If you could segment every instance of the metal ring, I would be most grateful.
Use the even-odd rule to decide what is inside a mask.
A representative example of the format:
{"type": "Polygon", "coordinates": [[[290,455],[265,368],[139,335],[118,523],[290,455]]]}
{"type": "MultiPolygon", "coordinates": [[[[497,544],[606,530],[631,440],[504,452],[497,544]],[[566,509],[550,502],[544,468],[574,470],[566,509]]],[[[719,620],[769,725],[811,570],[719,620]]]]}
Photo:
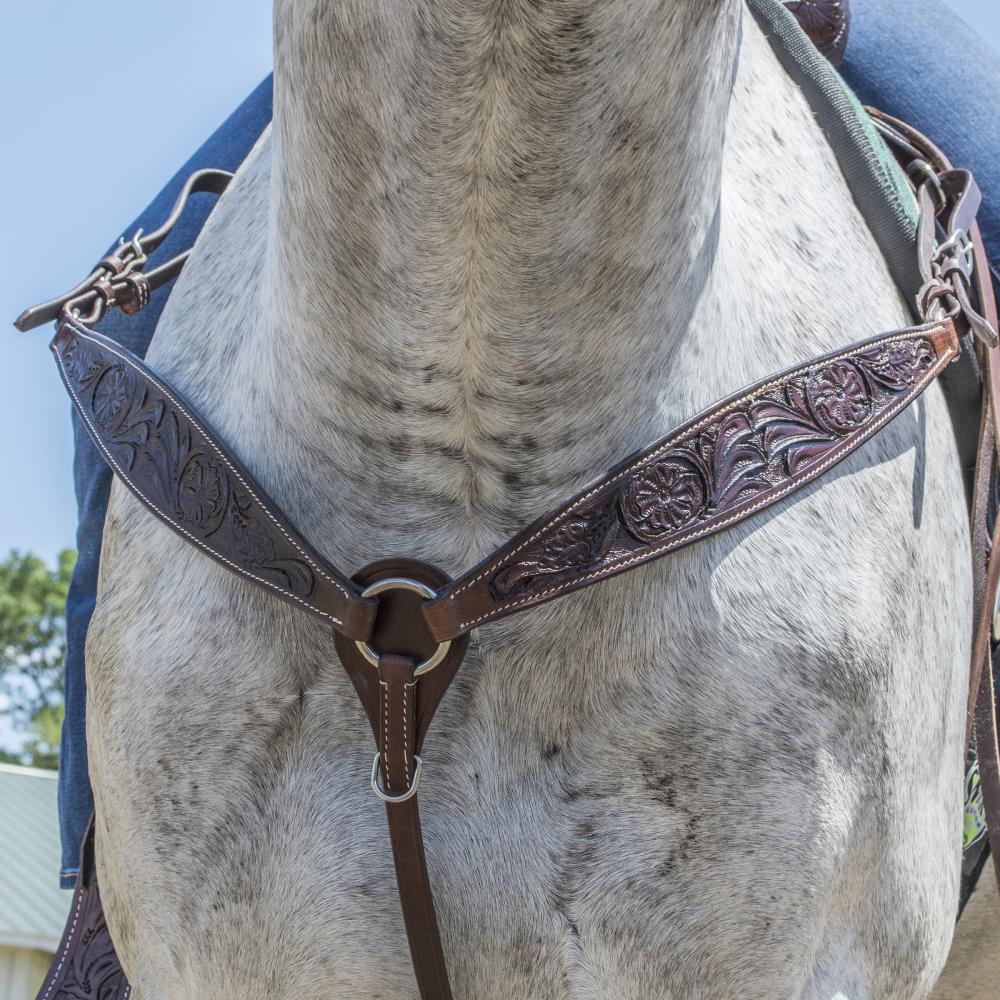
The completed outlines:
{"type": "Polygon", "coordinates": [[[376,796],[383,801],[391,804],[405,802],[416,794],[422,771],[423,764],[420,755],[414,754],[414,760],[416,764],[413,779],[407,791],[399,795],[391,795],[385,792],[379,783],[379,771],[380,753],[376,753],[373,763],[371,777],[371,787],[376,796]]]}
{"type": "MultiPolygon", "coordinates": [[[[409,578],[399,577],[390,577],[375,582],[367,587],[360,595],[364,598],[372,597],[388,590],[401,589],[416,593],[428,600],[438,597],[436,591],[424,584],[409,578]]],[[[417,665],[414,674],[415,678],[425,674],[438,665],[446,657],[451,645],[451,639],[440,643],[436,650],[428,659],[417,665]]],[[[363,656],[373,666],[378,667],[380,658],[378,653],[365,641],[359,640],[355,644],[363,656]]]]}

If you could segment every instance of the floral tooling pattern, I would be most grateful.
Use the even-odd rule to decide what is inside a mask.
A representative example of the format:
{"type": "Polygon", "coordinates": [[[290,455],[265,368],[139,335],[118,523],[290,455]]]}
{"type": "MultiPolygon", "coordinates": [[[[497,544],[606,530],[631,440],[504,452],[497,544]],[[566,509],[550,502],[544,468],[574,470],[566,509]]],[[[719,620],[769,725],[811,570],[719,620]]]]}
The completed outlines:
{"type": "Polygon", "coordinates": [[[649,546],[661,546],[724,514],[731,514],[805,476],[849,439],[866,431],[902,397],[908,396],[936,361],[934,346],[926,337],[916,336],[881,344],[778,379],[668,437],[648,458],[557,518],[499,566],[490,578],[490,594],[498,603],[533,594],[593,571],[609,558],[626,557],[649,546]]]}
{"type": "Polygon", "coordinates": [[[155,384],[96,344],[73,335],[60,354],[64,374],[97,431],[101,443],[146,499],[211,551],[234,555],[242,568],[301,598],[309,597],[316,584],[314,570],[291,545],[264,524],[265,513],[253,492],[237,477],[194,422],[155,384]]]}

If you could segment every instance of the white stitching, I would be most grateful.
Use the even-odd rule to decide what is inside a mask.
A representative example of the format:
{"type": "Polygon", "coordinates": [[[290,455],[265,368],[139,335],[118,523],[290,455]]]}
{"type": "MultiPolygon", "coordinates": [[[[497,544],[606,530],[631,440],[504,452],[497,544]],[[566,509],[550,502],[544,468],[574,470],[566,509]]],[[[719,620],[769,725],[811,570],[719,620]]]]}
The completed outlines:
{"type": "Polygon", "coordinates": [[[354,600],[347,590],[335,579],[325,572],[321,566],[315,564],[306,551],[300,547],[245,481],[236,468],[234,468],[224,453],[215,446],[211,436],[207,431],[151,372],[142,370],[127,356],[118,351],[109,343],[103,343],[95,339],[85,327],[71,324],[78,335],[118,357],[144,378],[152,382],[203,435],[211,448],[245,489],[254,499],[266,515],[294,548],[318,574],[339,590],[349,601],[354,600]]]}
{"type": "MultiPolygon", "coordinates": [[[[793,481],[765,499],[722,520],[678,536],[658,547],[645,550],[639,555],[610,564],[591,574],[571,580],[573,586],[589,581],[599,579],[615,570],[645,561],[662,552],[666,552],[700,536],[714,532],[775,502],[792,491],[810,482],[841,458],[843,453],[854,449],[871,435],[882,428],[901,410],[908,406],[954,357],[958,353],[954,347],[949,347],[921,382],[916,383],[911,392],[886,409],[875,423],[856,438],[852,438],[836,449],[821,463],[801,478],[793,481]]],[[[459,629],[464,631],[494,616],[523,605],[536,602],[566,588],[564,584],[496,608],[472,621],[459,623],[459,629]]]]}
{"type": "Polygon", "coordinates": [[[78,896],[72,924],[64,947],[57,966],[48,987],[40,1000],[48,1000],[49,997],[58,979],[59,974],[64,964],[70,948],[73,942],[84,894],[84,890],[81,886],[78,896]]]}
{"type": "MultiPolygon", "coordinates": [[[[873,348],[920,336],[932,337],[936,332],[943,332],[946,328],[946,323],[930,327],[918,328],[896,336],[857,346],[839,354],[787,372],[770,382],[752,388],[722,409],[713,410],[697,423],[687,428],[672,432],[661,446],[654,451],[639,458],[611,480],[602,481],[597,485],[547,522],[521,544],[498,560],[494,560],[483,571],[448,595],[448,600],[453,601],[464,591],[495,571],[501,563],[505,563],[596,494],[613,486],[637,468],[651,461],[664,451],[674,446],[679,437],[695,433],[705,425],[740,405],[747,399],[781,385],[790,378],[807,373],[813,370],[873,348]]],[[[461,624],[462,629],[483,619],[479,618],[474,622],[461,624]]],[[[518,605],[511,604],[504,607],[513,607],[518,605]]]]}
{"type": "Polygon", "coordinates": [[[381,724],[385,771],[386,791],[391,792],[391,775],[389,755],[389,748],[390,744],[389,733],[389,688],[388,683],[384,681],[379,681],[380,685],[383,689],[384,695],[382,720],[381,724]]]}
{"type": "Polygon", "coordinates": [[[409,763],[410,756],[409,751],[408,728],[407,720],[408,706],[409,702],[407,693],[409,689],[415,686],[415,681],[404,684],[403,692],[402,743],[404,750],[404,762],[406,782],[406,788],[409,789],[411,782],[409,763]]]}
{"type": "Polygon", "coordinates": [[[120,477],[133,491],[138,497],[179,533],[184,536],[196,546],[230,567],[236,572],[253,580],[286,598],[298,602],[308,609],[338,625],[343,626],[343,621],[263,578],[236,564],[209,547],[175,521],[142,494],[103,443],[71,381],[58,351],[53,351],[67,388],[77,403],[81,415],[91,430],[98,448],[120,477]]]}

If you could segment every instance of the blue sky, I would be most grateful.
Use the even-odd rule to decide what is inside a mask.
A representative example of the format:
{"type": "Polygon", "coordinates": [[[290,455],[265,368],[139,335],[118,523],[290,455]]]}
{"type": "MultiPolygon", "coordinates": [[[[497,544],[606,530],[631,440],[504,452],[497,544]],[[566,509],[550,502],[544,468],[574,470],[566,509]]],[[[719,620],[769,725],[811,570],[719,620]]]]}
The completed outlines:
{"type": "Polygon", "coordinates": [[[0,554],[16,546],[50,558],[59,548],[73,544],[74,526],[68,405],[47,349],[48,330],[19,334],[8,325],[24,306],[70,288],[190,154],[271,69],[271,0],[138,2],[102,15],[90,4],[57,0],[8,5],[0,38],[0,93],[5,94],[0,119],[7,152],[0,160],[0,255],[0,354],[7,377],[0,398],[0,467],[7,471],[0,493],[0,554]]]}
{"type": "MultiPolygon", "coordinates": [[[[0,112],[0,134],[6,137],[7,152],[0,160],[0,356],[6,377],[0,399],[0,555],[12,548],[27,549],[50,559],[58,549],[73,544],[74,522],[68,404],[47,350],[48,330],[19,335],[8,325],[24,306],[49,297],[73,285],[186,158],[271,69],[271,0],[180,0],[134,3],[102,13],[89,4],[59,0],[34,0],[29,4],[8,4],[0,37],[0,93],[7,95],[0,112]]],[[[995,0],[950,0],[950,5],[1000,47],[1000,15],[995,0]]],[[[0,745],[9,736],[0,719],[0,745]]]]}
{"type": "MultiPolygon", "coordinates": [[[[0,413],[0,556],[12,548],[31,550],[49,559],[61,548],[74,544],[75,514],[71,475],[69,405],[47,349],[50,329],[19,335],[9,324],[25,305],[51,297],[78,282],[96,259],[184,161],[271,69],[271,0],[179,0],[133,3],[100,12],[91,4],[61,0],[6,5],[0,35],[0,129],[6,152],[0,159],[0,368],[5,374],[0,413]]],[[[0,746],[12,747],[17,741],[0,715],[0,746]]]]}

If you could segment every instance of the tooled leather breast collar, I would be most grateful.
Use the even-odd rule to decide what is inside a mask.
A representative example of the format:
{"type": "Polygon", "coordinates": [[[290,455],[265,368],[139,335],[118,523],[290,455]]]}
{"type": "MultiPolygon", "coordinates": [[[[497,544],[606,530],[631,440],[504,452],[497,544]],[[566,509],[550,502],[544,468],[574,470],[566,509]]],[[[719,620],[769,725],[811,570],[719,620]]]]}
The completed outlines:
{"type": "MultiPolygon", "coordinates": [[[[975,353],[984,389],[971,512],[976,633],[971,668],[970,725],[979,753],[987,821],[992,842],[1000,845],[1000,777],[989,631],[1000,575],[1000,534],[990,538],[989,506],[996,489],[1000,387],[995,306],[975,217],[980,195],[970,174],[953,168],[934,145],[901,122],[876,114],[876,120],[909,175],[916,179],[921,218],[918,262],[923,283],[917,302],[920,325],[879,335],[785,370],[729,396],[609,471],[555,511],[541,518],[456,580],[429,564],[402,558],[371,564],[350,577],[321,557],[179,393],[124,347],[90,328],[113,307],[131,313],[146,306],[151,292],[180,273],[187,254],[146,272],[147,255],[166,237],[193,192],[223,193],[231,175],[205,170],[190,177],[172,214],[156,232],[121,244],[72,292],[23,313],[16,324],[24,330],[58,318],[52,350],[70,397],[94,443],[119,479],[162,522],[224,567],[326,623],[372,728],[376,746],[370,785],[385,804],[409,949],[422,1000],[451,1000],[451,990],[437,926],[417,807],[424,741],[436,709],[461,665],[472,629],[615,576],[751,518],[836,466],[902,411],[964,351],[975,353]]],[[[74,977],[98,975],[109,998],[124,1000],[131,994],[103,920],[90,828],[68,928],[40,996],[47,1000],[73,996],[74,977]]]]}

